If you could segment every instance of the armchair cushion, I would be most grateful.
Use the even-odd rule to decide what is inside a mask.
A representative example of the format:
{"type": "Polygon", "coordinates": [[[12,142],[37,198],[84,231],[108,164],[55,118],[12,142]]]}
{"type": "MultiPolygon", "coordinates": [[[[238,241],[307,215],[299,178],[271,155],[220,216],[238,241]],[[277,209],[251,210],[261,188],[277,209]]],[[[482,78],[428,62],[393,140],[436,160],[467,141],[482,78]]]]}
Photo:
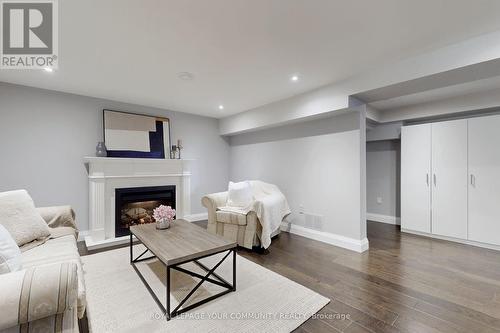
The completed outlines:
{"type": "Polygon", "coordinates": [[[56,315],[72,309],[76,306],[77,274],[77,268],[75,264],[71,263],[59,263],[61,264],[39,266],[7,274],[0,275],[0,293],[2,296],[2,302],[0,302],[0,330],[10,328],[40,319],[56,315]]]}
{"type": "Polygon", "coordinates": [[[36,209],[32,199],[26,190],[15,190],[17,191],[12,191],[0,193],[0,223],[7,229],[18,246],[21,246],[34,240],[40,240],[48,238],[50,236],[50,232],[49,228],[36,209]]]}
{"type": "Polygon", "coordinates": [[[238,225],[243,225],[241,226],[247,225],[247,215],[238,213],[225,211],[219,211],[221,210],[217,211],[216,212],[216,218],[218,222],[219,222],[238,225]]]}
{"type": "Polygon", "coordinates": [[[228,193],[226,206],[232,207],[245,208],[250,207],[254,200],[250,183],[247,181],[235,183],[230,181],[228,187],[228,193]]]}

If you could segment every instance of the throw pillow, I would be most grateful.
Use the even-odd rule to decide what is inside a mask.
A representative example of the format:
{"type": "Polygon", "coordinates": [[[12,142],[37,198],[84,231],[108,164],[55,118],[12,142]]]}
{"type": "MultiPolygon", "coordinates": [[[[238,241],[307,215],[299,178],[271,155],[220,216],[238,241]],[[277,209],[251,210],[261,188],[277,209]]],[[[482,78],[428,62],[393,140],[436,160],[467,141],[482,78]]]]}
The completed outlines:
{"type": "Polygon", "coordinates": [[[22,269],[21,255],[21,251],[8,231],[0,224],[0,274],[3,274],[11,272],[18,271],[22,269]]]}
{"type": "Polygon", "coordinates": [[[226,205],[230,207],[246,208],[252,204],[254,200],[251,185],[247,180],[242,182],[235,183],[233,182],[229,182],[228,189],[228,197],[226,205]]]}
{"type": "Polygon", "coordinates": [[[26,190],[15,190],[17,191],[12,191],[0,193],[0,224],[6,228],[19,247],[34,240],[40,240],[50,236],[50,229],[37,211],[33,201],[26,190]]]}

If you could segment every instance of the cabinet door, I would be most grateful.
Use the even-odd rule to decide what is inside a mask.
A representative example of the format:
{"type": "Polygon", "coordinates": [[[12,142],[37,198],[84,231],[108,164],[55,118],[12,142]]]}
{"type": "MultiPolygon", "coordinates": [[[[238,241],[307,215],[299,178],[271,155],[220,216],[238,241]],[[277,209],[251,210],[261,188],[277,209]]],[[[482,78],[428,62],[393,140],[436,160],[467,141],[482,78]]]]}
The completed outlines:
{"type": "Polygon", "coordinates": [[[468,177],[467,168],[467,120],[457,120],[435,123],[432,124],[432,191],[431,195],[432,199],[432,233],[439,235],[463,239],[467,239],[467,181],[468,177]]]}
{"type": "Polygon", "coordinates": [[[403,229],[429,233],[431,232],[431,209],[430,184],[431,162],[431,124],[421,125],[407,126],[402,128],[401,149],[401,225],[403,229]]]}
{"type": "Polygon", "coordinates": [[[490,116],[486,117],[476,118],[469,119],[469,186],[469,213],[468,234],[469,240],[498,245],[500,245],[500,116],[490,116]]]}

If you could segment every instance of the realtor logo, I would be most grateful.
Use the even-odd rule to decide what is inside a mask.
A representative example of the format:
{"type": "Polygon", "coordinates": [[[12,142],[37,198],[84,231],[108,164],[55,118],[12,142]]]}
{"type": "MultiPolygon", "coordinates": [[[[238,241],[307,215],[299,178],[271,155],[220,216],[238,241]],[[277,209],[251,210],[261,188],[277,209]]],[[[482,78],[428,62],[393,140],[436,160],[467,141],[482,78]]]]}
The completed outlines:
{"type": "Polygon", "coordinates": [[[56,69],[57,65],[58,38],[57,33],[57,4],[56,0],[34,0],[30,1],[8,0],[1,0],[1,12],[0,16],[2,19],[1,30],[1,63],[0,67],[3,69],[56,69]]]}

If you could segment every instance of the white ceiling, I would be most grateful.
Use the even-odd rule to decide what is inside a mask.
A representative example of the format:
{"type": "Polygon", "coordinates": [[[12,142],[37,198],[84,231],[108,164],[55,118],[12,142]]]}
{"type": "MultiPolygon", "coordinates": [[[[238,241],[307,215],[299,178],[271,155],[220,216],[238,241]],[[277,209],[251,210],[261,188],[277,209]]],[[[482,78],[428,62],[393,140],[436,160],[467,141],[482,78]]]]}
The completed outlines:
{"type": "Polygon", "coordinates": [[[223,117],[294,95],[353,75],[381,64],[389,63],[478,35],[500,29],[500,1],[496,0],[214,0],[207,1],[193,0],[65,0],[59,2],[60,30],[59,34],[60,66],[58,71],[51,73],[40,71],[0,71],[0,81],[15,83],[216,117],[223,117]],[[177,72],[192,72],[196,78],[192,81],[183,81],[177,78],[177,72]],[[299,74],[300,80],[294,84],[288,80],[292,74],[299,74]],[[224,110],[218,110],[218,104],[224,104],[224,110]]]}

